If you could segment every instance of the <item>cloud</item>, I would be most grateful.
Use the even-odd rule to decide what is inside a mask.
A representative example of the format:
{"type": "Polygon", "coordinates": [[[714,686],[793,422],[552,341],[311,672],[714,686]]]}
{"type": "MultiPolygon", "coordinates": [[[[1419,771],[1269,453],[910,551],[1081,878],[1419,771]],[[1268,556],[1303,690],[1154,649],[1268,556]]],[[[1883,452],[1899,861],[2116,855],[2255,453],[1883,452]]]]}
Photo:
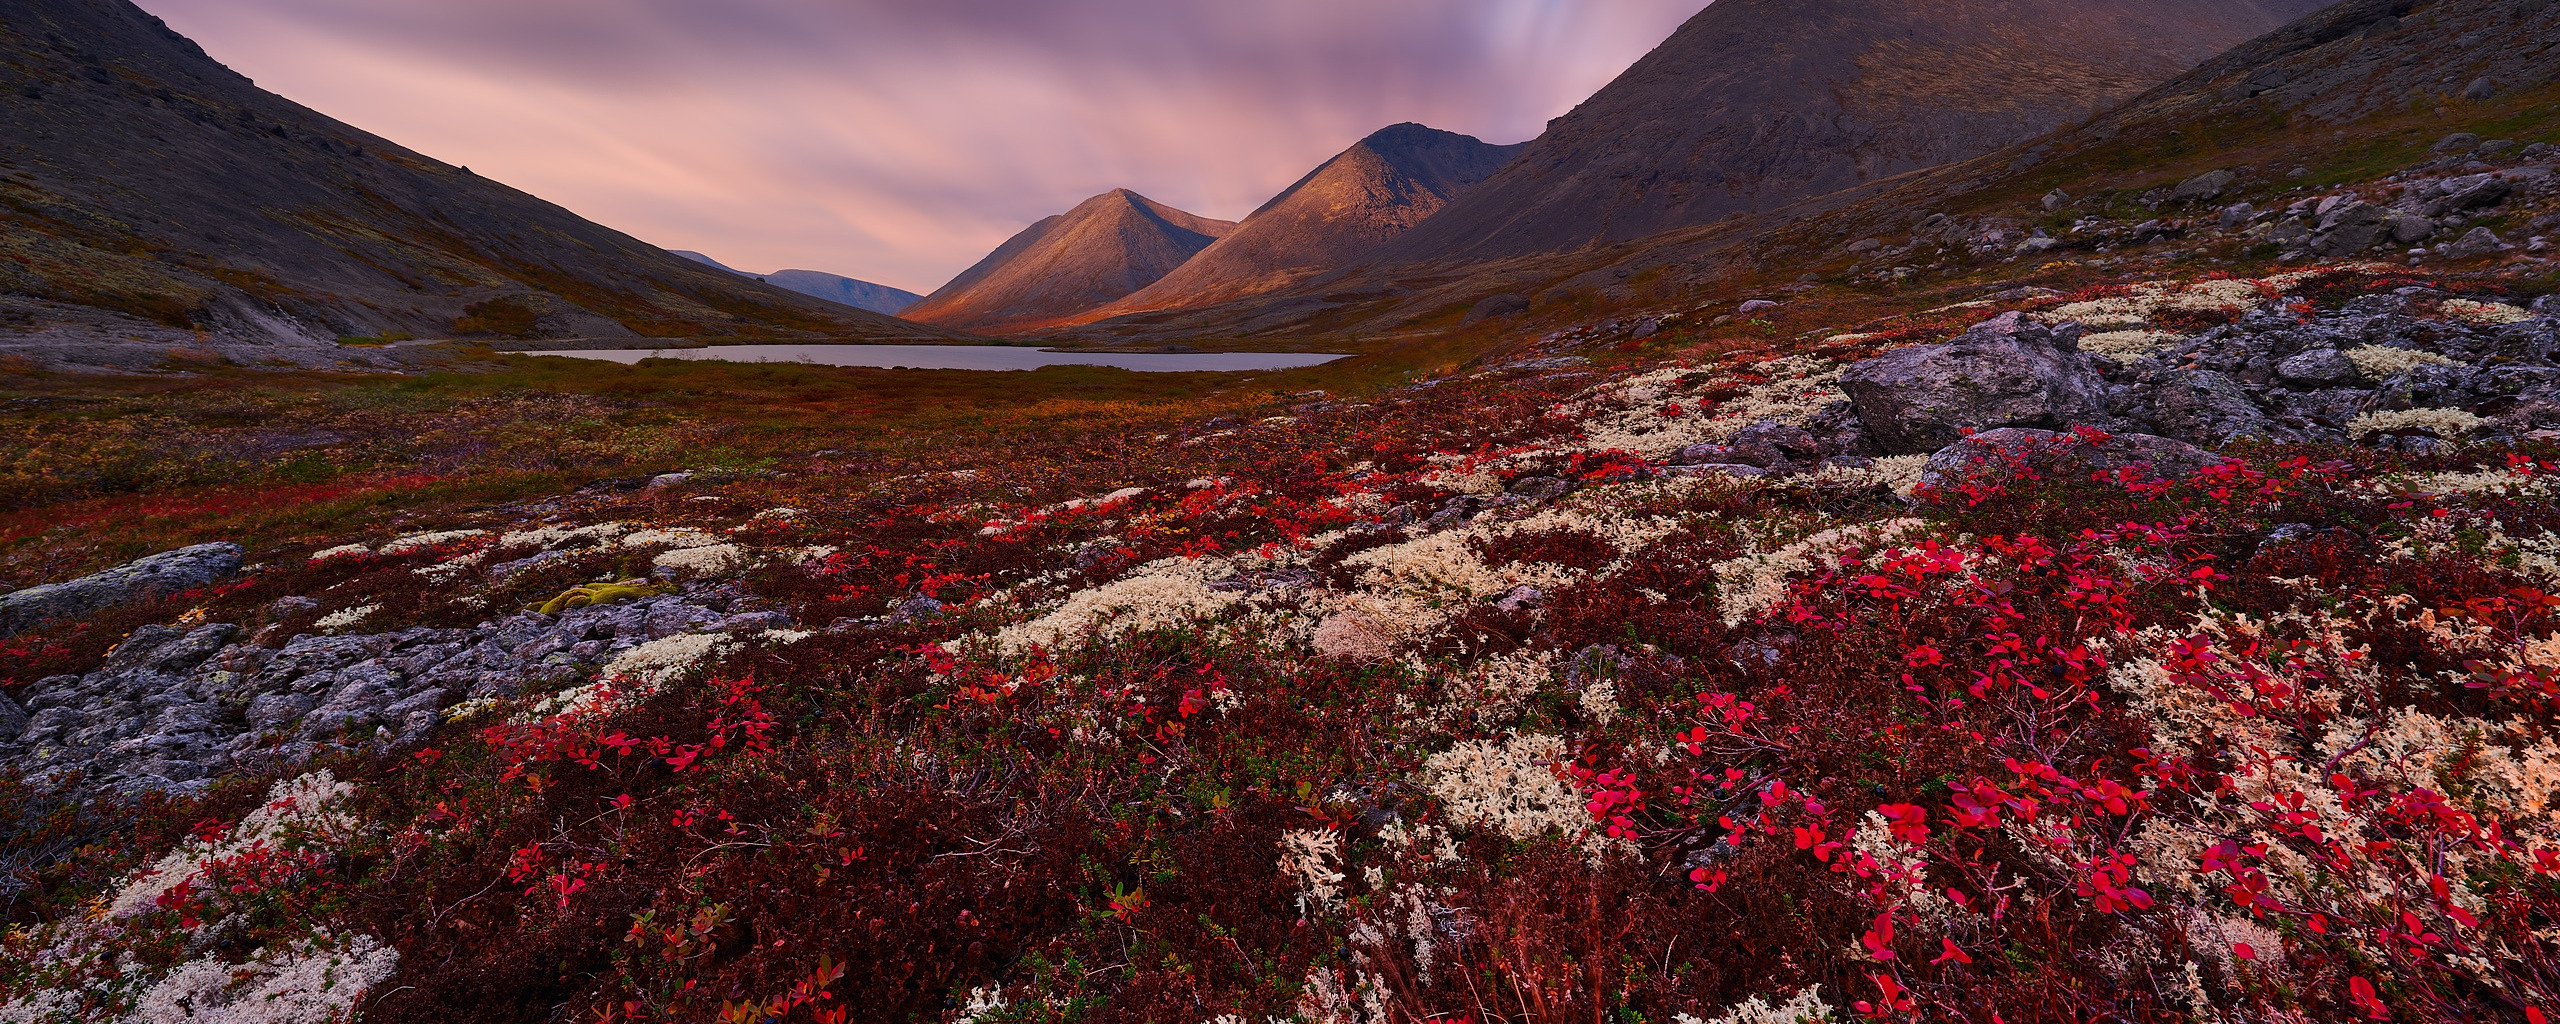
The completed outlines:
{"type": "Polygon", "coordinates": [[[1504,143],[1527,139],[1661,41],[1705,0],[1294,0],[1273,4],[1157,0],[142,0],[145,6],[266,87],[377,134],[529,191],[660,245],[701,250],[741,268],[816,268],[927,292],[1029,223],[1110,188],[1127,187],[1205,216],[1238,219],[1332,154],[1381,126],[1410,119],[1504,143]]]}

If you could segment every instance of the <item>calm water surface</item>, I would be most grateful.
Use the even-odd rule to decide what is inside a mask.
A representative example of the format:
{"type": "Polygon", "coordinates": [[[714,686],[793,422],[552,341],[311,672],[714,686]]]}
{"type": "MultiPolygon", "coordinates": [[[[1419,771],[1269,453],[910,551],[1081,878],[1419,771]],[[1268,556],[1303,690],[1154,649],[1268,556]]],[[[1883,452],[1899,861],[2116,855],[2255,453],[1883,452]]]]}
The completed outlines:
{"type": "Polygon", "coordinates": [[[629,365],[648,358],[660,358],[749,362],[801,362],[824,365],[919,369],[1009,371],[1032,370],[1055,365],[1093,365],[1147,372],[1225,372],[1277,370],[1321,365],[1347,356],[1317,353],[1125,353],[1057,352],[1025,347],[982,346],[762,345],[700,348],[538,351],[510,353],[605,360],[629,365]]]}

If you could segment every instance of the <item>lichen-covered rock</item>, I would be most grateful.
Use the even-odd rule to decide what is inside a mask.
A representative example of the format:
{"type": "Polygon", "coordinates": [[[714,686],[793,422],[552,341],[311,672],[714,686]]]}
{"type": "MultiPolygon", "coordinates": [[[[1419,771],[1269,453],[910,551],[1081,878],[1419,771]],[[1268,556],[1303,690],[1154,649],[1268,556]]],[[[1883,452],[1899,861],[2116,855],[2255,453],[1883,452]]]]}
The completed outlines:
{"type": "Polygon", "coordinates": [[[59,777],[76,770],[86,785],[193,792],[238,765],[276,768],[339,749],[422,740],[458,701],[552,691],[584,681],[624,652],[667,637],[713,631],[752,631],[788,625],[788,618],[768,611],[727,614],[672,595],[639,601],[577,608],[556,616],[527,613],[465,629],[414,628],[372,635],[302,635],[275,649],[240,640],[237,626],[217,623],[188,629],[154,625],[138,629],[93,672],[42,679],[19,692],[28,713],[21,719],[0,707],[0,764],[34,776],[59,777]]]}
{"type": "Polygon", "coordinates": [[[94,575],[56,584],[42,585],[0,595],[0,637],[12,636],[52,621],[81,618],[124,605],[174,595],[224,579],[240,569],[243,551],[239,544],[213,543],[160,553],[94,575]]]}
{"type": "Polygon", "coordinates": [[[1978,325],[1951,343],[1896,349],[1847,369],[1840,382],[1877,447],[1886,454],[1927,454],[1958,441],[1966,430],[2010,427],[2062,428],[2108,423],[2106,385],[2093,359],[2077,350],[2080,330],[2075,323],[2049,327],[2013,312],[1978,325]]]}

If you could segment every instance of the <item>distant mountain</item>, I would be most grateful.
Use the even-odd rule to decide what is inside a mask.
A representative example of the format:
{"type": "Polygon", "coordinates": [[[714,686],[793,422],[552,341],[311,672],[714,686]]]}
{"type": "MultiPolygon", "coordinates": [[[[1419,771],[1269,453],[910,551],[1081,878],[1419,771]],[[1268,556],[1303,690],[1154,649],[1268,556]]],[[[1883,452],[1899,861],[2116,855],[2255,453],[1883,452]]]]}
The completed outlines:
{"type": "Polygon", "coordinates": [[[961,330],[998,333],[1063,322],[1125,297],[1157,281],[1238,227],[1234,222],[1206,219],[1155,202],[1122,188],[1090,199],[1065,214],[1046,218],[1010,239],[986,258],[902,314],[906,319],[961,330]]]}
{"type": "Polygon", "coordinates": [[[1244,220],[1237,229],[1157,282],[1116,303],[1079,318],[1091,320],[1133,312],[1195,306],[1274,291],[1354,261],[1444,208],[1459,194],[1494,174],[1527,145],[1494,146],[1468,136],[1407,122],[1379,131],[1322,165],[1244,220]]]}
{"type": "Polygon", "coordinates": [[[1484,261],[1625,240],[1782,206],[1912,170],[1971,158],[2038,135],[2123,101],[2232,46],[2327,5],[2328,0],[1971,0],[1958,4],[1911,0],[1717,0],[1617,80],[1556,122],[1513,163],[1426,222],[1387,244],[1377,258],[1389,262],[1484,261]]]}
{"type": "Polygon", "coordinates": [[[909,340],[950,335],[707,269],[467,170],[437,162],[263,91],[127,0],[10,0],[0,18],[0,258],[0,341],[42,335],[58,348],[130,346],[132,338],[185,338],[200,348],[242,344],[329,351],[340,336],[493,337],[735,337],[909,340]]]}
{"type": "Polygon", "coordinates": [[[688,250],[668,250],[675,255],[803,294],[882,314],[893,315],[920,300],[922,296],[900,289],[824,272],[801,270],[785,270],[767,274],[758,274],[729,267],[704,254],[688,250]]]}

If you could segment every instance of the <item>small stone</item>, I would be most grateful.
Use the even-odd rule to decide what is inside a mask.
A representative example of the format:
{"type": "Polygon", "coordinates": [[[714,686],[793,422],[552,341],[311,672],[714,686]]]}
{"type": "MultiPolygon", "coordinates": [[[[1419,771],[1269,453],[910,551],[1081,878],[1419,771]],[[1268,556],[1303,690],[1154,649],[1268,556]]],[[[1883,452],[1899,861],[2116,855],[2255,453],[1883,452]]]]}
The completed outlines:
{"type": "Polygon", "coordinates": [[[1847,251],[1851,253],[1860,254],[1875,251],[1883,247],[1882,240],[1874,238],[1864,238],[1848,244],[1847,251]]]}
{"type": "Polygon", "coordinates": [[[269,604],[267,610],[273,618],[282,619],[315,611],[321,607],[320,601],[306,596],[288,596],[277,599],[269,604]]]}
{"type": "Polygon", "coordinates": [[[1519,586],[1506,593],[1494,605],[1500,611],[1511,613],[1537,609],[1543,606],[1545,595],[1541,590],[1527,586],[1519,586]]]}
{"type": "Polygon", "coordinates": [[[1575,489],[1569,481],[1553,477],[1530,477],[1515,481],[1510,488],[1511,493],[1526,497],[1534,501],[1552,501],[1571,493],[1575,489]]]}
{"type": "Polygon", "coordinates": [[[2218,225],[2223,231],[2232,231],[2249,222],[2254,216],[2256,212],[2250,203],[2240,203],[2225,208],[2220,215],[2218,225]]]}
{"type": "Polygon", "coordinates": [[[2458,132],[2447,135],[2431,148],[2432,152],[2441,154],[2452,153],[2466,153],[2476,148],[2482,141],[2479,135],[2468,132],[2458,132]]]}
{"type": "Polygon", "coordinates": [[[2071,197],[2059,188],[2045,195],[2042,199],[2042,206],[2048,212],[2056,212],[2071,204],[2071,197]]]}

